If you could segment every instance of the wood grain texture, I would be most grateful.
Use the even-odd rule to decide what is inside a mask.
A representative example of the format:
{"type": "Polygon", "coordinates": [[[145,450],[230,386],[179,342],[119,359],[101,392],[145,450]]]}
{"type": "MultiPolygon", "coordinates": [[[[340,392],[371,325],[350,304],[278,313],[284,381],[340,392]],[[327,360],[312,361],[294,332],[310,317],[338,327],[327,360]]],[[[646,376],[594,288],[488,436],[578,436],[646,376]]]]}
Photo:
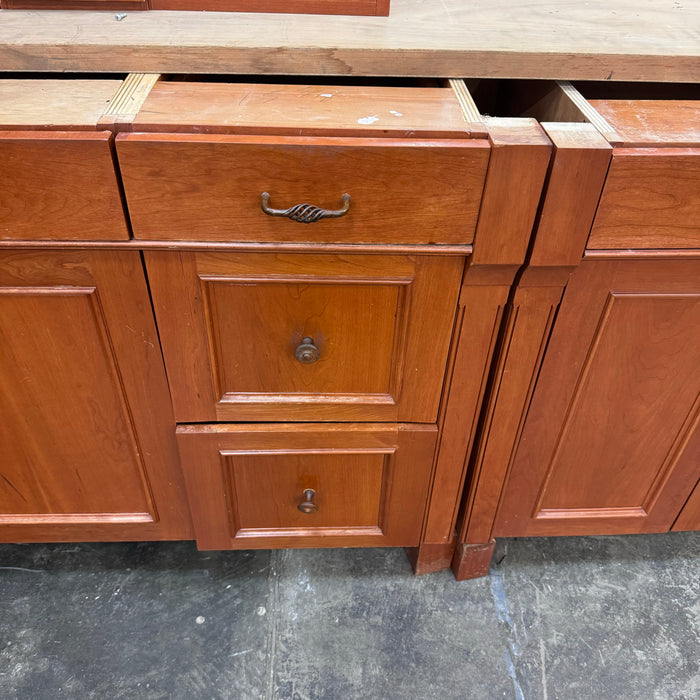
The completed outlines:
{"type": "Polygon", "coordinates": [[[455,328],[450,362],[439,417],[440,434],[429,509],[422,542],[435,544],[454,542],[454,530],[467,467],[467,459],[472,447],[482,402],[486,392],[490,366],[497,344],[503,313],[514,277],[524,260],[548,165],[551,145],[541,130],[531,119],[499,120],[490,118],[486,123],[493,146],[475,242],[475,251],[466,268],[460,298],[460,310],[455,328]]]}
{"type": "Polygon", "coordinates": [[[700,460],[700,376],[696,370],[700,363],[700,269],[696,260],[653,261],[583,261],[567,288],[542,368],[493,532],[494,536],[562,534],[604,534],[664,531],[670,528],[697,479],[700,460]]]}
{"type": "Polygon", "coordinates": [[[177,430],[198,545],[201,549],[215,549],[341,546],[416,546],[419,540],[436,431],[434,426],[388,424],[298,425],[292,424],[252,425],[186,426],[177,430]],[[297,508],[307,488],[316,490],[315,501],[320,509],[315,513],[300,513],[297,508]]]}
{"type": "Polygon", "coordinates": [[[593,99],[588,102],[610,123],[614,125],[619,141],[615,145],[627,147],[649,147],[660,146],[691,147],[700,144],[700,100],[651,100],[639,99],[629,100],[593,99]]]}
{"type": "Polygon", "coordinates": [[[495,544],[493,540],[489,542],[476,544],[467,544],[461,543],[455,552],[452,562],[452,569],[456,580],[459,581],[482,577],[488,575],[495,544]]]}
{"type": "Polygon", "coordinates": [[[581,260],[605,181],[613,150],[592,125],[571,123],[543,123],[543,128],[552,142],[554,149],[547,180],[546,189],[528,262],[531,267],[554,266],[576,266],[581,260]]]}
{"type": "Polygon", "coordinates": [[[107,132],[0,131],[0,239],[30,239],[89,240],[96,239],[127,240],[129,236],[111,152],[111,134],[107,132]]]}
{"type": "Polygon", "coordinates": [[[700,483],[699,481],[674,524],[672,530],[677,531],[683,531],[700,530],[700,483]]]}
{"type": "Polygon", "coordinates": [[[477,140],[411,141],[392,139],[155,134],[120,134],[117,138],[118,157],[135,237],[150,239],[290,241],[294,242],[417,243],[472,243],[489,153],[488,142],[477,140]],[[339,209],[343,193],[352,196],[348,215],[304,225],[286,218],[268,216],[260,209],[262,192],[270,193],[270,207],[284,209],[305,202],[328,209],[339,209]]]}
{"type": "Polygon", "coordinates": [[[218,13],[136,13],[117,23],[111,14],[94,12],[36,13],[4,13],[0,22],[0,64],[5,70],[92,71],[326,75],[411,75],[453,77],[476,76],[488,77],[692,82],[700,80],[697,33],[698,9],[697,3],[674,4],[673,0],[592,0],[584,4],[577,0],[534,0],[525,4],[508,0],[446,0],[438,3],[419,0],[393,0],[389,18],[366,18],[218,13]]]}
{"type": "Polygon", "coordinates": [[[553,152],[527,265],[521,275],[506,313],[506,320],[476,449],[471,459],[469,485],[465,493],[463,516],[459,528],[460,541],[477,545],[489,541],[504,481],[510,470],[562,292],[574,267],[579,263],[595,213],[611,154],[611,148],[589,123],[551,124],[543,126],[553,144],[553,152]]]}
{"type": "Polygon", "coordinates": [[[22,130],[45,129],[70,130],[94,130],[103,112],[109,108],[121,85],[119,80],[66,80],[48,79],[34,80],[9,78],[0,80],[0,130],[22,130]]]}
{"type": "Polygon", "coordinates": [[[179,10],[221,12],[276,13],[295,14],[381,16],[387,16],[389,12],[389,0],[149,0],[150,9],[157,10],[179,10]]]}
{"type": "Polygon", "coordinates": [[[170,82],[162,81],[152,89],[133,124],[133,132],[160,132],[246,134],[272,134],[296,136],[389,136],[405,138],[466,138],[469,134],[469,126],[462,114],[459,101],[451,89],[436,87],[387,87],[379,85],[300,85],[239,83],[170,82]]]}
{"type": "Polygon", "coordinates": [[[174,423],[142,266],[136,252],[11,252],[0,255],[0,438],[4,453],[0,466],[0,541],[69,541],[141,539],[186,539],[191,537],[191,525],[174,437],[174,423]]]}
{"type": "Polygon", "coordinates": [[[237,420],[390,420],[435,421],[438,407],[463,264],[463,258],[429,257],[350,256],[147,252],[145,258],[178,421],[237,420]],[[318,362],[302,366],[294,357],[295,350],[305,336],[313,337],[321,353],[318,362]]]}
{"type": "Polygon", "coordinates": [[[142,10],[148,10],[148,0],[2,0],[2,8],[9,10],[57,10],[66,11],[70,10],[87,11],[142,10]]]}
{"type": "Polygon", "coordinates": [[[637,149],[615,148],[605,188],[587,247],[592,249],[639,248],[700,248],[700,148],[643,148],[637,149]]]}
{"type": "Polygon", "coordinates": [[[160,74],[144,73],[130,73],[122,82],[107,108],[99,118],[99,127],[114,131],[123,130],[131,130],[133,122],[144,102],[160,78],[160,74]]]}
{"type": "Polygon", "coordinates": [[[524,261],[551,153],[551,143],[537,123],[533,119],[499,118],[489,118],[486,122],[492,147],[492,151],[475,238],[473,260],[474,265],[512,265],[519,267],[524,261]],[[509,206],[502,206],[507,201],[509,206]]]}

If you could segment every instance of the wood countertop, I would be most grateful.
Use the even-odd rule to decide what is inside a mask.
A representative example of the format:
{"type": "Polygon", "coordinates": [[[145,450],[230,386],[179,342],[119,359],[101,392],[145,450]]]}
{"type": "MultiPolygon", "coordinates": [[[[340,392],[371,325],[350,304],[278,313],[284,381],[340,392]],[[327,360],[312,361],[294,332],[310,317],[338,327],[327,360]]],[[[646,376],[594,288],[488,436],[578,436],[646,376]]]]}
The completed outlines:
{"type": "Polygon", "coordinates": [[[130,12],[119,21],[115,12],[0,10],[0,71],[131,72],[481,77],[680,82],[700,82],[700,2],[693,0],[393,0],[389,18],[235,13],[179,12],[130,12]]]}

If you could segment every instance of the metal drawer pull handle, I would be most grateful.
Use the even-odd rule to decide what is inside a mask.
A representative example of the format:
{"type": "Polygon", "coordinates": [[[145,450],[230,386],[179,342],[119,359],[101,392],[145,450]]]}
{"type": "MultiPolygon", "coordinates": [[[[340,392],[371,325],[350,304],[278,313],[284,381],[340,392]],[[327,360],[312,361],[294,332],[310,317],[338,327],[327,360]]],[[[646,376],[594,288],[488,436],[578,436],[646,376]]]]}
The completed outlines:
{"type": "Polygon", "coordinates": [[[268,192],[263,192],[261,196],[261,206],[264,213],[271,216],[281,217],[285,217],[297,222],[306,224],[315,222],[325,218],[338,218],[344,216],[348,213],[350,205],[350,195],[346,193],[342,195],[343,207],[338,210],[329,210],[306,203],[295,205],[286,209],[274,209],[269,207],[270,196],[268,192]]]}
{"type": "Polygon", "coordinates": [[[297,506],[298,510],[306,514],[310,514],[315,512],[319,510],[319,506],[314,502],[315,490],[311,489],[306,489],[303,493],[304,500],[297,506]]]}
{"type": "Polygon", "coordinates": [[[317,361],[320,356],[320,350],[314,343],[313,338],[309,337],[304,337],[295,351],[295,356],[296,360],[303,364],[311,364],[317,361]]]}

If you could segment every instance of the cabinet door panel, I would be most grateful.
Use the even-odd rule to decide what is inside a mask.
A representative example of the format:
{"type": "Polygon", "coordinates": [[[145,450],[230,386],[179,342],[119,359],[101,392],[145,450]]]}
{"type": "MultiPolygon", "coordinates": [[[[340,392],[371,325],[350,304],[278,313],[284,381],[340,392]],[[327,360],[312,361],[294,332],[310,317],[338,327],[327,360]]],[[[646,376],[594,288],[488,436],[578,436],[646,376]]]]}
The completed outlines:
{"type": "Polygon", "coordinates": [[[220,549],[262,547],[359,546],[415,546],[419,542],[437,430],[434,426],[360,424],[326,425],[312,424],[248,424],[179,426],[178,436],[198,545],[201,549],[220,549]]]}
{"type": "Polygon", "coordinates": [[[700,260],[653,261],[618,261],[585,261],[572,277],[558,316],[499,511],[494,535],[614,533],[668,530],[700,474],[700,372],[700,260]]]}
{"type": "Polygon", "coordinates": [[[367,420],[433,422],[436,418],[463,264],[462,258],[357,255],[186,253],[148,251],[145,258],[178,422],[246,420],[367,420]],[[318,359],[306,365],[296,354],[307,337],[318,351],[318,359]]]}
{"type": "Polygon", "coordinates": [[[0,540],[122,539],[187,537],[190,531],[174,442],[173,424],[143,272],[137,252],[44,252],[38,253],[16,252],[0,254],[0,443],[3,447],[0,463],[0,540]]]}

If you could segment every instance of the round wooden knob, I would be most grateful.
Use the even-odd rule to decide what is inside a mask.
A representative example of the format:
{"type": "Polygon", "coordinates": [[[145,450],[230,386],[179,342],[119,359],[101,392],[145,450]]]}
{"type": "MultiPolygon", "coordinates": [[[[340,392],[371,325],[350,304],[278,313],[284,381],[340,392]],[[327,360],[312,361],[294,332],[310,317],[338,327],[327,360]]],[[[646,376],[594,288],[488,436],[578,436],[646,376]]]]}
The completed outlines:
{"type": "Polygon", "coordinates": [[[295,351],[295,357],[301,364],[311,364],[317,361],[320,356],[320,350],[314,343],[313,338],[309,337],[304,337],[295,351]]]}
{"type": "Polygon", "coordinates": [[[303,493],[303,499],[301,503],[297,506],[298,510],[306,514],[310,514],[318,511],[319,507],[314,501],[315,493],[314,489],[306,489],[303,493]]]}

